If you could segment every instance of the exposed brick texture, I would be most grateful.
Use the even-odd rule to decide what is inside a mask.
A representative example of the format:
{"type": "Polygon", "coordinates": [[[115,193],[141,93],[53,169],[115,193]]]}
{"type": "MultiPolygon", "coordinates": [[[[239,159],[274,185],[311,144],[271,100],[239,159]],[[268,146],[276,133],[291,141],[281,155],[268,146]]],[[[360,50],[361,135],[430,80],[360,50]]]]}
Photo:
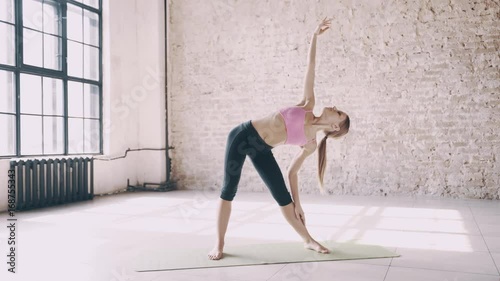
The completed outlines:
{"type": "MultiPolygon", "coordinates": [[[[173,175],[183,189],[220,189],[223,178],[223,162],[227,134],[233,127],[246,120],[262,117],[284,106],[300,102],[310,36],[316,25],[325,16],[334,17],[331,30],[318,37],[315,93],[317,101],[314,114],[320,114],[322,107],[334,105],[351,116],[351,132],[341,140],[328,140],[325,186],[331,194],[394,195],[425,195],[451,197],[499,199],[500,173],[500,74],[500,7],[497,1],[488,0],[410,1],[303,1],[169,0],[169,64],[170,139],[172,147],[173,175]]],[[[316,152],[306,160],[299,174],[300,192],[318,192],[316,152]]],[[[266,191],[265,185],[247,158],[238,190],[266,191]]],[[[281,146],[272,150],[286,178],[286,169],[300,147],[281,146]]]]}

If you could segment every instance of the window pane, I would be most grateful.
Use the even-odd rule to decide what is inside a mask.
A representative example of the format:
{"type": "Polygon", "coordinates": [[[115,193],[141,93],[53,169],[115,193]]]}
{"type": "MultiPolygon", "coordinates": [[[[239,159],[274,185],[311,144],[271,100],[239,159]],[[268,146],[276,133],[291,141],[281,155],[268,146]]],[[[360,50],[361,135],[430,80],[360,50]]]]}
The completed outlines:
{"type": "Polygon", "coordinates": [[[68,41],[68,75],[71,76],[83,78],[83,45],[72,41],[68,41]]]}
{"type": "MultiPolygon", "coordinates": [[[[99,7],[99,0],[84,0],[84,2],[85,4],[93,7],[98,9],[99,7]]],[[[80,0],[79,2],[81,2],[80,0]]]]}
{"type": "Polygon", "coordinates": [[[60,154],[64,153],[64,133],[63,129],[64,125],[64,121],[63,117],[43,117],[44,125],[43,129],[44,129],[43,135],[44,137],[44,154],[60,154]]]}
{"type": "Polygon", "coordinates": [[[84,135],[85,133],[84,152],[87,153],[98,153],[99,151],[100,129],[99,120],[87,119],[86,118],[84,124],[85,128],[84,135]]]}
{"type": "Polygon", "coordinates": [[[62,80],[43,77],[43,111],[45,115],[63,115],[64,113],[63,103],[64,99],[63,92],[63,84],[62,80]]]}
{"type": "Polygon", "coordinates": [[[99,44],[99,21],[98,14],[89,11],[85,11],[84,14],[84,43],[96,46],[100,45],[99,44]]]}
{"type": "Polygon", "coordinates": [[[68,139],[69,144],[68,151],[70,153],[83,153],[83,130],[84,132],[83,125],[83,119],[75,118],[68,118],[68,135],[69,141],[68,139]]]}
{"type": "Polygon", "coordinates": [[[41,0],[23,0],[22,4],[23,8],[23,26],[27,27],[41,31],[43,30],[43,9],[41,0]]]}
{"type": "Polygon", "coordinates": [[[99,118],[99,87],[95,85],[88,84],[84,84],[84,117],[89,118],[99,118]]]}
{"type": "Polygon", "coordinates": [[[61,39],[55,36],[44,34],[44,67],[57,70],[61,70],[61,39]]]}
{"type": "Polygon", "coordinates": [[[82,9],[74,5],[68,4],[67,9],[67,36],[68,38],[76,41],[83,42],[83,20],[82,9]]]}
{"type": "Polygon", "coordinates": [[[99,49],[97,48],[85,45],[84,48],[85,53],[84,54],[84,68],[85,78],[98,81],[99,79],[99,49]]]}
{"type": "Polygon", "coordinates": [[[74,0],[74,1],[85,4],[86,5],[91,6],[97,9],[99,8],[99,0],[74,0]]]}
{"type": "Polygon", "coordinates": [[[13,0],[0,0],[0,20],[1,20],[9,22],[14,23],[14,5],[13,0]]]}
{"type": "Polygon", "coordinates": [[[15,65],[15,31],[14,26],[4,23],[0,23],[0,38],[2,38],[0,41],[0,64],[15,65]]]}
{"type": "Polygon", "coordinates": [[[5,155],[16,155],[16,123],[15,125],[16,119],[14,115],[0,114],[0,155],[4,156],[5,155]]]}
{"type": "Polygon", "coordinates": [[[37,116],[21,115],[21,152],[23,155],[27,155],[42,154],[42,116],[37,116]]]}
{"type": "Polygon", "coordinates": [[[27,64],[40,67],[43,67],[42,40],[42,33],[30,30],[25,28],[23,35],[23,51],[24,49],[23,57],[24,63],[27,64]]]}
{"type": "Polygon", "coordinates": [[[42,114],[42,92],[41,90],[42,86],[41,81],[41,77],[39,76],[25,74],[21,74],[20,81],[20,97],[21,103],[20,107],[21,113],[42,114]]]}
{"type": "Polygon", "coordinates": [[[73,117],[83,117],[83,85],[82,83],[69,81],[68,84],[68,116],[73,117]]]}
{"type": "Polygon", "coordinates": [[[15,80],[13,72],[5,71],[0,71],[0,112],[14,113],[16,112],[15,95],[15,80]]]}
{"type": "Polygon", "coordinates": [[[56,2],[52,0],[45,0],[43,6],[43,24],[44,32],[56,35],[61,35],[61,12],[60,5],[56,2]]]}

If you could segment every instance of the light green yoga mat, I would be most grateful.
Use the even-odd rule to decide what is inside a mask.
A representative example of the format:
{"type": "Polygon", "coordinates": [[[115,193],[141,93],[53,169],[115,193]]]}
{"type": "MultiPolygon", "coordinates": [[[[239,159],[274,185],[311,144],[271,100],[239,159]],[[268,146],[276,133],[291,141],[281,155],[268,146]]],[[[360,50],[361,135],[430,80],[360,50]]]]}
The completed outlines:
{"type": "Polygon", "coordinates": [[[136,258],[135,269],[137,272],[160,271],[201,268],[272,264],[287,263],[342,260],[382,258],[398,257],[401,256],[379,246],[354,244],[352,243],[336,243],[332,241],[327,241],[322,243],[326,247],[332,252],[329,254],[321,254],[314,251],[305,249],[302,242],[292,242],[265,244],[257,244],[238,246],[226,246],[224,250],[224,258],[216,261],[209,260],[207,254],[211,250],[207,248],[201,249],[184,249],[186,248],[163,250],[159,251],[154,249],[148,249],[144,255],[136,258]]]}

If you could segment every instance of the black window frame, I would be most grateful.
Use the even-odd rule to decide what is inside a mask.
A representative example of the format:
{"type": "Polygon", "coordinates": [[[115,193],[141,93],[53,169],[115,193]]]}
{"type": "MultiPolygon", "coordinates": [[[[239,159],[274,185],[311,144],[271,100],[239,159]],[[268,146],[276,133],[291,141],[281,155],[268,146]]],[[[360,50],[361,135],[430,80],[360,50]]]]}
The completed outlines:
{"type": "MultiPolygon", "coordinates": [[[[102,58],[103,54],[102,25],[102,4],[103,0],[98,0],[98,8],[93,7],[73,0],[50,0],[58,3],[61,8],[61,18],[62,22],[61,27],[61,70],[56,70],[24,64],[23,61],[23,7],[24,0],[13,0],[14,8],[15,48],[15,66],[10,65],[0,64],[0,70],[4,70],[12,72],[15,78],[15,90],[16,142],[16,148],[15,155],[0,155],[0,159],[19,157],[29,157],[38,156],[42,157],[51,156],[82,155],[103,155],[103,93],[102,95],[103,75],[102,58]],[[64,149],[64,153],[50,154],[44,154],[42,144],[42,151],[38,154],[21,154],[21,123],[20,100],[20,86],[21,74],[29,74],[51,78],[61,79],[63,83],[63,89],[64,149]],[[99,33],[98,44],[99,55],[98,62],[99,70],[98,77],[98,81],[87,79],[68,76],[68,68],[67,61],[68,47],[67,24],[67,9],[69,3],[83,9],[94,13],[98,15],[99,22],[98,29],[99,33]],[[78,82],[97,86],[99,90],[99,152],[88,153],[82,152],[69,153],[69,137],[68,118],[68,81],[78,82]]],[[[2,112],[1,115],[15,115],[12,113],[2,112]]],[[[11,23],[0,20],[0,22],[12,25],[11,23]]],[[[82,46],[89,45],[82,41],[82,46]]],[[[43,115],[36,114],[36,116],[51,116],[49,115],[43,115]]],[[[84,120],[89,118],[81,117],[84,120]]],[[[43,134],[41,137],[43,143],[43,134]]]]}

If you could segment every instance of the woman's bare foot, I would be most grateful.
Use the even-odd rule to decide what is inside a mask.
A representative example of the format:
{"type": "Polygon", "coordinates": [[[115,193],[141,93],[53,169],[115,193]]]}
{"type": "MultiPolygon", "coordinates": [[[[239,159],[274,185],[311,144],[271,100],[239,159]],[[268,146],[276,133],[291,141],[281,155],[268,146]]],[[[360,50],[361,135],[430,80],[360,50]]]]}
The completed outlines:
{"type": "Polygon", "coordinates": [[[307,249],[313,250],[320,253],[326,254],[330,253],[329,249],[328,249],[320,244],[313,239],[308,242],[306,242],[304,243],[304,247],[307,249]]]}
{"type": "Polygon", "coordinates": [[[209,259],[214,260],[218,260],[222,258],[223,258],[223,244],[221,245],[216,245],[208,254],[209,259]]]}

